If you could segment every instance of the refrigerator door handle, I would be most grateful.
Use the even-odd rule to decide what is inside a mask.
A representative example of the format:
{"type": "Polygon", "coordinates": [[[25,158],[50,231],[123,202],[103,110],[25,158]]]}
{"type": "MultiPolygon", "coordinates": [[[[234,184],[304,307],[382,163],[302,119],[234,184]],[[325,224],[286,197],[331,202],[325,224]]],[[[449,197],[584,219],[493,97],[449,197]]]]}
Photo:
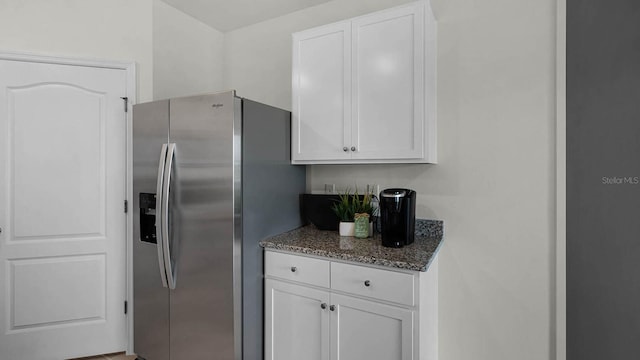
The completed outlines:
{"type": "Polygon", "coordinates": [[[163,287],[167,287],[167,282],[164,261],[163,238],[162,223],[161,219],[163,212],[163,189],[164,173],[167,151],[167,144],[163,144],[160,155],[157,177],[156,196],[156,212],[157,214],[155,227],[156,231],[158,263],[159,263],[160,274],[163,287]]]}
{"type": "Polygon", "coordinates": [[[176,145],[175,143],[169,143],[167,151],[165,164],[162,197],[162,210],[161,214],[163,251],[164,251],[164,272],[165,270],[167,284],[170,289],[175,289],[176,282],[171,260],[171,253],[170,240],[173,241],[170,237],[169,226],[169,216],[170,212],[169,205],[169,194],[171,182],[171,174],[172,174],[176,145]]]}

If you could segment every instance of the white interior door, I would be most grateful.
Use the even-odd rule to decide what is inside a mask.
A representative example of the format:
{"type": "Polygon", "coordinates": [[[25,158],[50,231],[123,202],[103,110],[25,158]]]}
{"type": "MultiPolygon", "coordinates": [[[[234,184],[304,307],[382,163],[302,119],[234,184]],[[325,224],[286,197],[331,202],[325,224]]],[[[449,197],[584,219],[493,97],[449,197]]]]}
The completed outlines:
{"type": "Polygon", "coordinates": [[[126,70],[22,61],[0,60],[0,229],[0,359],[62,359],[124,350],[126,346],[125,316],[123,306],[126,293],[126,215],[123,210],[126,187],[126,121],[122,97],[126,96],[126,70]]]}

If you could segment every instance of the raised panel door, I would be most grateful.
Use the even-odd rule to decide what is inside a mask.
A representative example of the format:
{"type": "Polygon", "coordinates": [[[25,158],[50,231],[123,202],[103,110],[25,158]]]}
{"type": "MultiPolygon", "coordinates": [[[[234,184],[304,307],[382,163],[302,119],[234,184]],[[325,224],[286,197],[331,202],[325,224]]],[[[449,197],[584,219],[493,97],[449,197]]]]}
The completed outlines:
{"type": "Polygon", "coordinates": [[[126,70],[42,62],[0,60],[0,353],[0,359],[59,359],[122,351],[126,346],[126,331],[124,310],[126,276],[125,272],[126,218],[123,208],[126,191],[125,175],[126,119],[122,97],[126,96],[126,70]]]}

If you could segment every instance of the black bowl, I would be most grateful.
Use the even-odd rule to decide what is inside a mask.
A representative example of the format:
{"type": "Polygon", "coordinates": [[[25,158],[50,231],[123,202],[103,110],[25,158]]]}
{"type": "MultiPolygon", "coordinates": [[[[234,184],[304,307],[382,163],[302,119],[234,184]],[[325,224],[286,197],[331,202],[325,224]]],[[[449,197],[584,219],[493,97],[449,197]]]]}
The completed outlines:
{"type": "Polygon", "coordinates": [[[333,204],[340,201],[339,194],[301,194],[300,197],[302,219],[307,223],[311,223],[321,230],[338,230],[339,223],[339,219],[332,209],[333,204]]]}

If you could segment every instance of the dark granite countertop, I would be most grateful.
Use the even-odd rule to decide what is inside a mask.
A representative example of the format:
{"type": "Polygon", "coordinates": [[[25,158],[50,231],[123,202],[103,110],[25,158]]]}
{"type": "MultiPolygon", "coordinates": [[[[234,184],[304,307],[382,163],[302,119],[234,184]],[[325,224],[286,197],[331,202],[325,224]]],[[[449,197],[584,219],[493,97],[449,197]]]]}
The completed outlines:
{"type": "Polygon", "coordinates": [[[294,230],[265,239],[260,242],[260,246],[269,249],[281,250],[336,259],[417,271],[426,271],[439,249],[443,238],[443,221],[429,220],[416,219],[416,234],[414,243],[400,248],[382,247],[380,234],[364,239],[352,237],[341,237],[337,231],[327,231],[319,230],[312,225],[305,226],[294,230]]]}

